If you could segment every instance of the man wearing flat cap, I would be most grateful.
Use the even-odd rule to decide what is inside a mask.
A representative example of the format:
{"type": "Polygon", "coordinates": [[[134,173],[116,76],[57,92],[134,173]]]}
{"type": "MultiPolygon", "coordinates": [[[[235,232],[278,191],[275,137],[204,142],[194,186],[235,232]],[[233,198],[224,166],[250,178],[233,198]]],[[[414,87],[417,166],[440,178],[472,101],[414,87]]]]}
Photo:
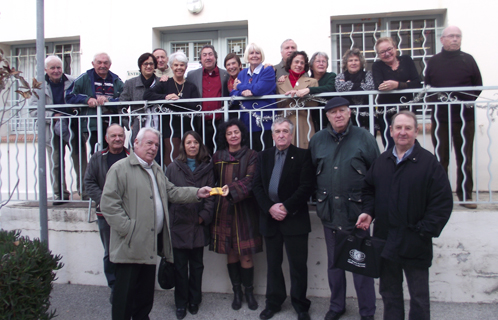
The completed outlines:
{"type": "MultiPolygon", "coordinates": [[[[335,234],[337,230],[349,231],[353,229],[361,212],[361,190],[366,172],[380,153],[376,140],[367,130],[352,125],[350,121],[351,113],[348,100],[341,97],[335,97],[328,101],[324,109],[329,122],[326,128],[315,134],[310,141],[310,147],[312,160],[316,170],[317,188],[316,194],[317,204],[317,213],[323,223],[328,259],[328,277],[331,294],[329,310],[325,316],[325,320],[337,320],[345,313],[346,282],[345,271],[334,266],[335,234]]],[[[375,309],[374,279],[353,273],[353,278],[358,300],[360,316],[362,320],[374,319],[375,309]]]]}

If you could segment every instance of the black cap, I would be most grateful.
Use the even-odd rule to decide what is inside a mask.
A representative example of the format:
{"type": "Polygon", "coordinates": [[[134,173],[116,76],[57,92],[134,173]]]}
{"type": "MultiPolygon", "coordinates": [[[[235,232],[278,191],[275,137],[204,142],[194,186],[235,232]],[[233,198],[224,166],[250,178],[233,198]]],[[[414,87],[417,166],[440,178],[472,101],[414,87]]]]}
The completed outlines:
{"type": "Polygon", "coordinates": [[[350,104],[348,100],[344,98],[340,97],[334,97],[327,102],[324,108],[324,111],[327,112],[327,111],[337,107],[345,106],[349,107],[350,104]]]}

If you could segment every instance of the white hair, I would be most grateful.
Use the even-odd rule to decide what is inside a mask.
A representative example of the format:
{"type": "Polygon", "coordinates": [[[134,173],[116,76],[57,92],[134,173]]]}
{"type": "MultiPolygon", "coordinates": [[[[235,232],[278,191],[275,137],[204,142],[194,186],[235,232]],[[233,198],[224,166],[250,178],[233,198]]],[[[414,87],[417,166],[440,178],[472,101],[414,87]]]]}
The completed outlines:
{"type": "Polygon", "coordinates": [[[155,134],[158,138],[160,140],[161,133],[157,130],[151,127],[145,127],[141,128],[136,137],[136,139],[135,143],[138,145],[140,145],[144,136],[146,132],[151,132],[155,134]]]}
{"type": "Polygon", "coordinates": [[[188,59],[184,52],[182,51],[178,51],[170,55],[169,60],[169,65],[171,68],[173,63],[176,59],[176,61],[184,63],[186,66],[188,63],[188,59]]]}
{"type": "Polygon", "coordinates": [[[57,56],[53,55],[49,55],[45,60],[45,69],[49,68],[48,67],[48,64],[54,61],[60,62],[62,66],[62,60],[57,56]]]}
{"type": "Polygon", "coordinates": [[[100,53],[96,53],[94,56],[93,61],[95,62],[98,56],[102,55],[106,55],[109,61],[109,63],[113,64],[112,63],[110,56],[107,53],[103,52],[98,52],[100,53]]]}

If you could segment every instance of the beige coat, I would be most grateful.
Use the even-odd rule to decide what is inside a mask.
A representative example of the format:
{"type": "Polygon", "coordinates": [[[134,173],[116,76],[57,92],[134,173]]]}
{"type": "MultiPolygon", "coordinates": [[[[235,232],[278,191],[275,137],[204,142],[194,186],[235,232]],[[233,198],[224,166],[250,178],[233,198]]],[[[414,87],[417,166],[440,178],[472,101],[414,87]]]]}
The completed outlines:
{"type": "Polygon", "coordinates": [[[115,163],[109,170],[100,203],[102,212],[111,229],[110,250],[110,260],[115,263],[156,264],[156,254],[166,257],[168,261],[173,262],[172,248],[169,227],[168,201],[175,203],[186,203],[197,202],[197,188],[191,187],[176,187],[168,180],[158,164],[154,162],[152,169],[156,178],[164,213],[163,236],[163,252],[157,252],[157,236],[159,232],[155,229],[156,220],[153,182],[150,176],[140,163],[134,153],[130,153],[130,156],[115,163]]]}
{"type": "MultiPolygon", "coordinates": [[[[297,111],[296,110],[284,112],[282,114],[291,120],[294,124],[296,129],[292,143],[301,148],[308,149],[309,141],[315,132],[311,112],[305,109],[297,111]],[[298,116],[296,119],[296,112],[298,116]]],[[[299,78],[296,87],[292,87],[288,77],[286,78],[284,82],[277,82],[277,88],[278,94],[284,94],[289,91],[294,90],[298,90],[306,88],[318,86],[318,82],[316,79],[310,78],[304,75],[299,78]]],[[[279,108],[289,108],[290,102],[294,105],[297,100],[298,107],[304,99],[302,98],[290,98],[288,99],[284,99],[279,102],[279,108]]],[[[309,101],[304,105],[308,107],[318,106],[318,103],[313,101],[309,101]]]]}

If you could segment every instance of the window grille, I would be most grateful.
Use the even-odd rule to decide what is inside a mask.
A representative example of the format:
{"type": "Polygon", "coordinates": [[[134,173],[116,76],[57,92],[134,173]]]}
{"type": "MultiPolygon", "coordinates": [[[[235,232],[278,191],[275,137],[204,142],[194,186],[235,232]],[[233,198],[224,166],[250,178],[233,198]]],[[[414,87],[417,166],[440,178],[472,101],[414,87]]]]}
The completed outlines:
{"type": "Polygon", "coordinates": [[[375,44],[378,38],[386,36],[392,37],[398,45],[399,55],[410,55],[414,61],[422,80],[426,68],[427,62],[437,52],[439,44],[437,40],[440,18],[434,17],[428,17],[411,19],[409,18],[393,18],[365,19],[345,22],[339,21],[332,22],[332,71],[337,73],[342,72],[342,56],[349,49],[356,47],[362,50],[364,56],[367,62],[367,69],[371,69],[372,63],[378,58],[375,51],[375,44]]]}
{"type": "Polygon", "coordinates": [[[247,43],[247,39],[245,38],[231,38],[227,39],[227,53],[235,53],[240,59],[243,65],[245,66],[246,62],[244,59],[244,54],[246,49],[247,43]]]}
{"type": "MultiPolygon", "coordinates": [[[[80,43],[46,43],[45,51],[47,55],[56,55],[62,60],[64,73],[70,74],[76,77],[80,75],[80,43]]],[[[11,56],[6,58],[10,61],[11,66],[17,70],[22,71],[22,75],[30,84],[32,78],[36,78],[36,45],[33,44],[25,46],[13,47],[11,51],[11,56]]],[[[30,132],[37,129],[34,125],[34,121],[25,121],[19,119],[28,117],[28,110],[19,106],[13,108],[14,117],[10,120],[9,127],[11,132],[20,131],[26,131],[30,132]]],[[[16,85],[12,87],[9,104],[15,106],[19,105],[18,95],[14,93],[17,88],[16,85]]]]}

